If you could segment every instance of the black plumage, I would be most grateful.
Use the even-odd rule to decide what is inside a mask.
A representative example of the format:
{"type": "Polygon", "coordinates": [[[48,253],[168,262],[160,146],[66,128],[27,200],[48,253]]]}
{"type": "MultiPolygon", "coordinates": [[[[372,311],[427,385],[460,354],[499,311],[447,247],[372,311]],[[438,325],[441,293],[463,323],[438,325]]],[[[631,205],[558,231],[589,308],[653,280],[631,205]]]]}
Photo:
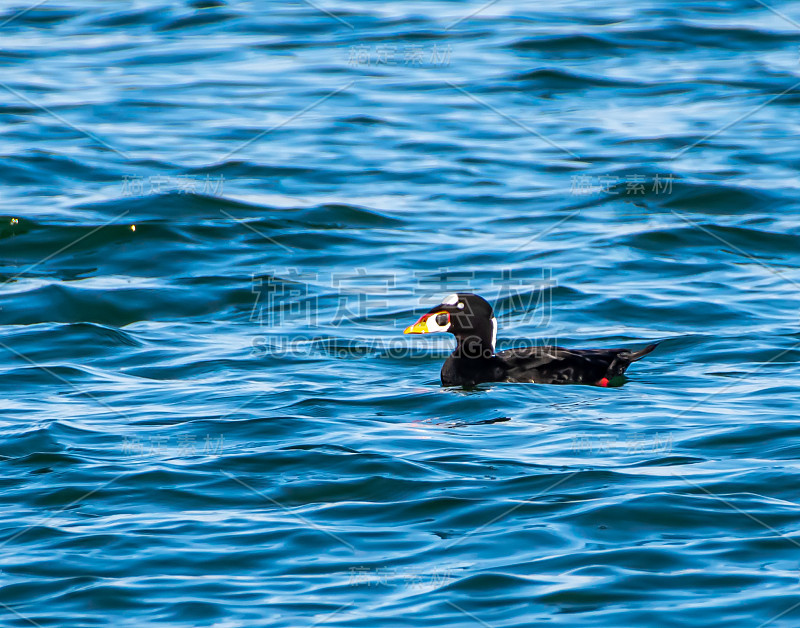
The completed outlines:
{"type": "Polygon", "coordinates": [[[516,382],[562,384],[574,383],[606,386],[613,377],[622,375],[631,363],[640,359],[654,350],[658,343],[652,344],[638,351],[626,349],[581,349],[575,350],[554,346],[545,346],[518,348],[495,352],[496,321],[491,306],[480,296],[467,293],[458,293],[449,296],[440,304],[421,317],[418,322],[406,329],[404,333],[425,333],[445,331],[453,334],[457,340],[456,348],[443,365],[441,373],[442,384],[446,386],[471,386],[487,382],[516,382]]]}

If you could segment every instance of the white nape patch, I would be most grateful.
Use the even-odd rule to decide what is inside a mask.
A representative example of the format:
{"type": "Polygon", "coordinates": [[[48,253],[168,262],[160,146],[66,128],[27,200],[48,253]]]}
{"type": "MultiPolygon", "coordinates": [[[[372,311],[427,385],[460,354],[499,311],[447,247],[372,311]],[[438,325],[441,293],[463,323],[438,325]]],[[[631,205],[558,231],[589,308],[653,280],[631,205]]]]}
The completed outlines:
{"type": "Polygon", "coordinates": [[[492,336],[492,352],[494,355],[495,351],[497,334],[497,319],[493,316],[491,320],[493,329],[492,336]]]}
{"type": "Polygon", "coordinates": [[[451,294],[444,298],[441,304],[446,305],[456,305],[458,302],[458,295],[456,294],[451,294]]]}

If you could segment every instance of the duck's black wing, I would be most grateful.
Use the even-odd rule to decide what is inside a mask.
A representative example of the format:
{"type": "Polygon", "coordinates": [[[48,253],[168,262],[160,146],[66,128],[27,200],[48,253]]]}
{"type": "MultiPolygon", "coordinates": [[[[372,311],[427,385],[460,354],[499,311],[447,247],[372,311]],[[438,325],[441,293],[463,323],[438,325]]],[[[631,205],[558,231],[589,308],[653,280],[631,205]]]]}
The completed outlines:
{"type": "Polygon", "coordinates": [[[502,361],[506,374],[507,381],[518,382],[551,383],[578,383],[606,385],[612,377],[622,375],[632,362],[640,359],[655,349],[658,343],[650,345],[639,351],[633,352],[628,349],[598,349],[574,350],[553,346],[543,346],[511,349],[498,352],[495,356],[502,361]]]}

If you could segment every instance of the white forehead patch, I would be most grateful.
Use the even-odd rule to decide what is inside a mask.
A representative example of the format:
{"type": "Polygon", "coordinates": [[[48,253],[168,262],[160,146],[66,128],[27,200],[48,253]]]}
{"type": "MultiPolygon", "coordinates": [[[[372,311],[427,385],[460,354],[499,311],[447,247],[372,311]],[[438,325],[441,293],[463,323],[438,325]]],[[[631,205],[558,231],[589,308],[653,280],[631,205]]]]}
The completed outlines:
{"type": "Polygon", "coordinates": [[[442,302],[443,305],[456,305],[458,302],[458,295],[456,294],[451,294],[446,297],[442,302]]]}

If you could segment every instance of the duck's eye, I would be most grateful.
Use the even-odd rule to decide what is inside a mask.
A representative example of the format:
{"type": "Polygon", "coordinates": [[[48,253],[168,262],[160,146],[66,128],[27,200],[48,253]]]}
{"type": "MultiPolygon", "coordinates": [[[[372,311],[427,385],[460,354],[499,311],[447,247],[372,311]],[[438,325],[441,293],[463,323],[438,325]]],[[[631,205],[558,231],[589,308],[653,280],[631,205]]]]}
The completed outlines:
{"type": "Polygon", "coordinates": [[[435,320],[437,325],[441,327],[444,327],[449,321],[449,315],[446,313],[439,313],[438,315],[437,313],[435,320]]]}

